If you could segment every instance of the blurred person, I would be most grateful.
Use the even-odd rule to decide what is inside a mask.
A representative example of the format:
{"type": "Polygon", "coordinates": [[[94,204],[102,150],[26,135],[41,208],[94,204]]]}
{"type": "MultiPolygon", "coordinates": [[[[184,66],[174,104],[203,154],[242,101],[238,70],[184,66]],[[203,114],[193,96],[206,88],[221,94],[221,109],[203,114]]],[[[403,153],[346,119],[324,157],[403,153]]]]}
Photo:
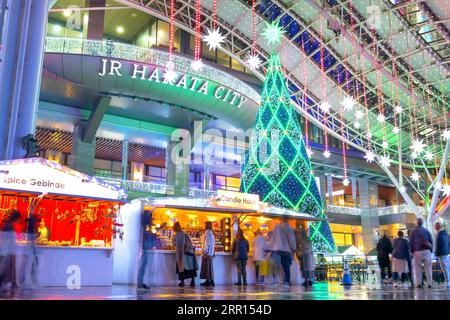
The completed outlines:
{"type": "Polygon", "coordinates": [[[255,284],[257,285],[261,285],[264,281],[264,277],[260,272],[260,267],[263,260],[264,260],[266,247],[267,247],[265,238],[264,238],[260,229],[258,229],[256,233],[256,236],[254,240],[254,249],[253,260],[255,271],[255,284]]]}
{"type": "Polygon", "coordinates": [[[9,217],[7,219],[3,227],[2,231],[0,235],[0,292],[6,291],[8,283],[14,286],[16,269],[15,268],[16,244],[16,237],[14,227],[14,223],[18,221],[21,215],[17,210],[13,210],[9,217]]]}
{"type": "Polygon", "coordinates": [[[290,267],[292,263],[293,254],[296,249],[296,243],[295,234],[293,228],[289,224],[285,216],[280,223],[276,225],[273,231],[273,237],[271,241],[272,249],[278,255],[283,269],[284,277],[284,286],[291,286],[290,279],[290,267]]]}
{"type": "Polygon", "coordinates": [[[446,286],[450,288],[449,278],[450,280],[450,263],[448,258],[449,250],[449,240],[448,235],[446,230],[442,228],[441,222],[435,222],[436,238],[436,247],[435,254],[438,259],[441,268],[443,272],[446,286]]]}
{"type": "Polygon", "coordinates": [[[181,226],[179,222],[175,222],[173,228],[175,232],[176,261],[176,272],[179,276],[180,283],[179,284],[180,288],[185,286],[184,279],[191,279],[190,287],[195,287],[195,278],[197,275],[198,266],[197,265],[197,261],[195,255],[195,249],[190,238],[188,234],[182,231],[181,226]]]}
{"type": "Polygon", "coordinates": [[[393,247],[391,241],[387,235],[386,230],[383,236],[381,237],[376,246],[378,262],[381,274],[381,281],[385,284],[390,284],[392,276],[391,263],[389,255],[393,252],[393,247]],[[386,280],[386,274],[388,278],[386,280]],[[385,272],[387,268],[387,273],[385,272]]]}
{"type": "Polygon", "coordinates": [[[407,259],[410,254],[410,245],[408,241],[404,237],[403,231],[398,231],[398,238],[394,239],[393,244],[394,249],[392,254],[393,258],[392,260],[393,268],[393,274],[394,286],[397,286],[398,279],[400,274],[401,279],[402,287],[406,287],[406,283],[405,283],[408,271],[408,266],[407,259]]]}
{"type": "Polygon", "coordinates": [[[152,211],[144,210],[141,217],[141,221],[142,243],[140,263],[138,273],[137,288],[142,289],[150,289],[150,287],[144,283],[144,277],[147,270],[148,264],[148,251],[154,249],[155,245],[156,245],[155,240],[155,236],[152,232],[152,211]]]}
{"type": "Polygon", "coordinates": [[[413,255],[411,249],[411,240],[412,230],[408,228],[407,233],[408,239],[410,247],[410,251],[408,257],[407,255],[408,273],[408,277],[412,287],[414,287],[414,272],[413,255]]]}
{"type": "Polygon", "coordinates": [[[312,286],[314,281],[315,264],[314,261],[313,249],[312,244],[309,238],[305,229],[299,224],[295,230],[296,248],[296,255],[299,262],[301,274],[304,279],[303,285],[306,287],[312,286]]]}
{"type": "Polygon", "coordinates": [[[232,252],[233,258],[236,262],[237,270],[237,281],[234,285],[242,285],[247,286],[247,275],[246,268],[248,257],[249,247],[249,243],[245,237],[242,229],[238,229],[236,236],[233,242],[232,248],[232,252]]]}
{"type": "Polygon", "coordinates": [[[432,237],[430,231],[423,226],[423,219],[418,217],[417,222],[417,227],[412,231],[411,236],[411,250],[414,256],[414,267],[415,275],[416,287],[420,288],[424,287],[422,282],[423,278],[422,267],[422,263],[424,266],[427,282],[430,289],[432,286],[432,266],[431,253],[433,249],[433,242],[432,237]]]}
{"type": "Polygon", "coordinates": [[[214,275],[213,260],[215,252],[215,239],[212,225],[212,221],[205,221],[205,232],[202,236],[202,260],[201,267],[200,278],[206,280],[200,285],[202,286],[211,287],[215,287],[214,279],[214,275]]]}

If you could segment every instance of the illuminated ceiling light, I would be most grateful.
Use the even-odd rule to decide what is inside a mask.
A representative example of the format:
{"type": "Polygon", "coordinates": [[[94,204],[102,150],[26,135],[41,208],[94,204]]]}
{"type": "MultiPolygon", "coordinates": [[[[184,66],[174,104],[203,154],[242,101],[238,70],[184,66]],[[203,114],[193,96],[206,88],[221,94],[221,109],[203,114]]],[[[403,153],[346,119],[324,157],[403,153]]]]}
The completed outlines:
{"type": "Polygon", "coordinates": [[[396,105],[394,109],[395,113],[400,114],[403,112],[403,107],[402,109],[401,105],[396,105]]]}
{"type": "Polygon", "coordinates": [[[117,33],[121,34],[125,31],[123,27],[122,26],[118,26],[116,29],[117,33]]]}
{"type": "Polygon", "coordinates": [[[56,33],[60,33],[62,31],[62,27],[60,25],[56,24],[53,26],[53,32],[56,33]]]}
{"type": "Polygon", "coordinates": [[[429,151],[428,150],[425,154],[425,156],[424,156],[427,161],[432,161],[434,156],[432,155],[434,154],[429,151]]]}
{"type": "Polygon", "coordinates": [[[442,190],[444,194],[444,196],[450,196],[450,185],[448,184],[446,184],[442,186],[442,190]]]}
{"type": "Polygon", "coordinates": [[[262,34],[267,41],[268,45],[276,44],[280,44],[281,42],[282,36],[284,32],[282,28],[282,27],[279,26],[278,22],[270,23],[266,23],[266,28],[265,28],[263,33],[262,34]]]}
{"type": "Polygon", "coordinates": [[[219,48],[224,41],[225,40],[225,36],[223,36],[220,32],[220,28],[218,28],[212,31],[210,30],[206,31],[209,33],[204,37],[204,40],[207,44],[209,46],[209,50],[211,51],[216,49],[219,48]]]}
{"type": "Polygon", "coordinates": [[[361,110],[357,110],[355,114],[356,119],[360,120],[361,119],[363,118],[364,114],[361,110]]]}
{"type": "Polygon", "coordinates": [[[349,111],[353,109],[355,104],[355,101],[352,96],[346,96],[343,101],[342,104],[343,107],[345,111],[349,111]]]}
{"type": "Polygon", "coordinates": [[[193,61],[191,64],[191,66],[192,70],[197,71],[197,72],[201,70],[202,69],[204,65],[201,59],[200,59],[193,61]]]}
{"type": "Polygon", "coordinates": [[[398,190],[402,193],[405,193],[407,189],[406,188],[405,186],[400,186],[398,190]]]}
{"type": "Polygon", "coordinates": [[[307,148],[307,151],[306,149],[308,157],[311,158],[314,153],[311,148],[307,148]]]}
{"type": "Polygon", "coordinates": [[[415,139],[414,139],[410,148],[414,151],[413,152],[419,155],[424,151],[425,145],[423,142],[423,140],[415,139]]]}
{"type": "Polygon", "coordinates": [[[331,106],[328,101],[327,102],[326,100],[322,102],[319,107],[320,107],[321,110],[325,113],[329,113],[329,112],[331,108],[331,106]]]}
{"type": "Polygon", "coordinates": [[[414,182],[418,182],[420,178],[420,175],[416,172],[415,171],[411,174],[410,178],[411,176],[411,178],[414,182]]]}
{"type": "Polygon", "coordinates": [[[163,77],[165,82],[170,84],[174,84],[177,76],[177,74],[174,70],[170,69],[167,69],[163,77]]]}
{"type": "Polygon", "coordinates": [[[350,183],[349,179],[345,178],[343,181],[343,186],[348,186],[350,183]]]}
{"type": "Polygon", "coordinates": [[[63,11],[63,15],[66,17],[70,17],[72,14],[72,10],[68,9],[66,9],[63,11]]]}
{"type": "Polygon", "coordinates": [[[443,131],[442,136],[444,140],[450,140],[450,129],[447,129],[443,131]]]}
{"type": "Polygon", "coordinates": [[[400,131],[400,129],[396,126],[395,126],[392,131],[394,134],[398,134],[400,131]]]}
{"type": "Polygon", "coordinates": [[[377,120],[379,123],[383,123],[385,121],[385,117],[384,115],[380,113],[380,114],[377,115],[377,120]]]}
{"type": "Polygon", "coordinates": [[[325,152],[324,150],[323,156],[328,159],[331,155],[331,154],[327,149],[325,152]]]}
{"type": "Polygon", "coordinates": [[[246,62],[249,66],[251,70],[257,70],[260,66],[262,62],[257,54],[253,55],[249,55],[247,58],[246,62]]]}
{"type": "Polygon", "coordinates": [[[382,143],[383,150],[384,149],[390,148],[389,147],[389,143],[388,142],[384,140],[382,143]]]}
{"type": "Polygon", "coordinates": [[[381,166],[385,168],[389,168],[391,165],[391,159],[387,156],[383,156],[379,159],[380,161],[381,166]]]}
{"type": "Polygon", "coordinates": [[[366,160],[366,161],[370,163],[374,161],[375,159],[375,155],[373,151],[368,151],[364,157],[366,160]]]}

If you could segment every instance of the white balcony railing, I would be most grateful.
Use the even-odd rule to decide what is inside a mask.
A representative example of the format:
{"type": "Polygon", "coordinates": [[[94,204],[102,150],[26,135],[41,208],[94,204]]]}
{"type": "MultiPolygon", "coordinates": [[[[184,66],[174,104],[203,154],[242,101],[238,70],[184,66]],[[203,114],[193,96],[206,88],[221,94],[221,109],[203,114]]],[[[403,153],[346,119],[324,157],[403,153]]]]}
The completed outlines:
{"type": "Polygon", "coordinates": [[[331,205],[327,205],[326,207],[326,211],[327,213],[340,214],[352,215],[356,216],[360,216],[361,214],[361,210],[358,208],[349,207],[335,206],[331,205]]]}
{"type": "MultiPolygon", "coordinates": [[[[378,208],[378,215],[381,216],[396,214],[409,213],[413,213],[409,206],[406,204],[400,204],[402,205],[398,205],[386,207],[382,207],[378,208]]],[[[418,211],[423,214],[424,212],[424,208],[419,206],[417,206],[418,211]]]]}

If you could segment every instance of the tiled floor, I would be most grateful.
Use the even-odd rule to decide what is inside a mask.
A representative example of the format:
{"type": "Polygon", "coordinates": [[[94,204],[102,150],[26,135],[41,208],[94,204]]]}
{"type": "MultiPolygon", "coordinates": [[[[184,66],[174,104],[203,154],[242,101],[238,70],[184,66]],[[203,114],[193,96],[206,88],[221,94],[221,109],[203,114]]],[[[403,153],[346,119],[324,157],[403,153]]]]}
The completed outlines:
{"type": "Polygon", "coordinates": [[[199,286],[195,288],[181,288],[174,286],[153,286],[149,290],[137,289],[135,287],[115,285],[111,287],[88,287],[77,290],[71,290],[64,288],[52,288],[48,287],[31,290],[16,289],[6,294],[0,295],[0,299],[30,299],[53,300],[114,300],[118,299],[139,300],[168,299],[193,300],[224,299],[234,300],[251,299],[276,300],[280,299],[285,300],[450,300],[450,289],[437,287],[430,289],[423,289],[377,288],[372,286],[358,285],[346,288],[337,283],[318,283],[311,289],[305,289],[300,286],[293,286],[289,288],[279,287],[256,287],[251,285],[246,287],[226,286],[218,286],[214,288],[204,288],[199,286]]]}

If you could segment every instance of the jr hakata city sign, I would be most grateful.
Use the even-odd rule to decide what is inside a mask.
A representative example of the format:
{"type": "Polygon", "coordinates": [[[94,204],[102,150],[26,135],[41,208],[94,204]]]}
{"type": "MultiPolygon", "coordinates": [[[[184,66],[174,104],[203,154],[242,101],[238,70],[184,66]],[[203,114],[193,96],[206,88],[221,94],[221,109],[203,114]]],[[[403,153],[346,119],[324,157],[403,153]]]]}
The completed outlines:
{"type": "MultiPolygon", "coordinates": [[[[138,79],[155,83],[181,88],[185,90],[211,96],[218,100],[221,100],[228,103],[233,106],[240,108],[247,99],[240,94],[224,86],[220,85],[214,84],[209,81],[186,73],[176,72],[176,76],[172,79],[168,79],[166,75],[167,68],[150,65],[133,64],[133,67],[128,70],[128,76],[134,79],[138,79]]],[[[123,67],[121,62],[116,60],[102,59],[101,71],[99,72],[99,76],[103,77],[108,76],[117,76],[122,77],[124,72],[123,67]]]]}

